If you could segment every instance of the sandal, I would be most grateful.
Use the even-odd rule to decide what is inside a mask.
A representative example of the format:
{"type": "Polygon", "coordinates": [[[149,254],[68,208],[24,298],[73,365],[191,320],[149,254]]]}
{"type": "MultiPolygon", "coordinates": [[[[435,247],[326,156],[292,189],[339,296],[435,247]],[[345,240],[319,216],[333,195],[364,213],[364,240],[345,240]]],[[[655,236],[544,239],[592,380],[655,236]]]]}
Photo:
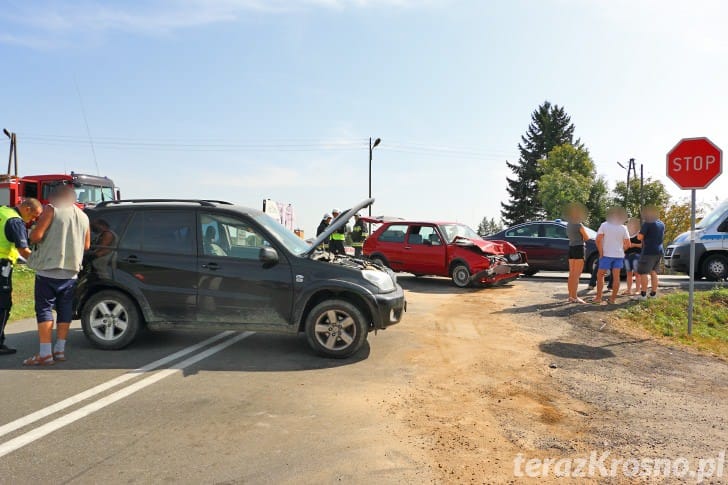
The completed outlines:
{"type": "Polygon", "coordinates": [[[54,365],[55,361],[54,360],[53,355],[50,355],[43,357],[37,354],[23,361],[23,366],[49,366],[54,365]]]}
{"type": "Polygon", "coordinates": [[[53,353],[53,357],[55,361],[57,361],[61,362],[66,361],[65,352],[63,351],[54,351],[53,353]]]}

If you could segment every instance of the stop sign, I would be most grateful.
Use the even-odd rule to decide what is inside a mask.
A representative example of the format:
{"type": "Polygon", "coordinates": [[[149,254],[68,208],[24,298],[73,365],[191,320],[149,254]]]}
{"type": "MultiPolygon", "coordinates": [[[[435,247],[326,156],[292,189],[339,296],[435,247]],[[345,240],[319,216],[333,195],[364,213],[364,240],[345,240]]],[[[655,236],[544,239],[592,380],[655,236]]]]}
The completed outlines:
{"type": "Polygon", "coordinates": [[[681,140],[667,155],[667,176],[675,182],[681,189],[703,189],[709,186],[722,172],[722,150],[715,145],[707,138],[687,138],[681,140]]]}

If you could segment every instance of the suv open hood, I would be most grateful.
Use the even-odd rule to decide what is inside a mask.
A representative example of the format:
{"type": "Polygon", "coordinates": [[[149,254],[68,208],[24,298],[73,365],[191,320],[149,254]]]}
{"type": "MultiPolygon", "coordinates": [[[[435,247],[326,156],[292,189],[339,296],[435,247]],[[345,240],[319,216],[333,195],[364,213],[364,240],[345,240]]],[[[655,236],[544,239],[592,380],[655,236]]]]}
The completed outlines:
{"type": "Polygon", "coordinates": [[[375,200],[374,197],[363,201],[341,214],[328,226],[326,230],[317,237],[313,242],[310,249],[303,254],[303,256],[308,256],[314,253],[318,247],[336,231],[342,227],[358,212],[362,209],[372,204],[375,200]]]}

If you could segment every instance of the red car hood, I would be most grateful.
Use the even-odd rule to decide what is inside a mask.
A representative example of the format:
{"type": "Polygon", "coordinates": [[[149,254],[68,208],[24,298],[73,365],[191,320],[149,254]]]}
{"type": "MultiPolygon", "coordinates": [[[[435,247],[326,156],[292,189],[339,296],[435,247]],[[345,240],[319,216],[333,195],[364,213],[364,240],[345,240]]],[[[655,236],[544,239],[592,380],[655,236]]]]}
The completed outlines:
{"type": "Polygon", "coordinates": [[[492,240],[474,239],[459,237],[453,241],[453,244],[467,247],[468,246],[477,246],[482,252],[486,254],[499,255],[516,253],[517,251],[513,245],[506,241],[492,240]]]}

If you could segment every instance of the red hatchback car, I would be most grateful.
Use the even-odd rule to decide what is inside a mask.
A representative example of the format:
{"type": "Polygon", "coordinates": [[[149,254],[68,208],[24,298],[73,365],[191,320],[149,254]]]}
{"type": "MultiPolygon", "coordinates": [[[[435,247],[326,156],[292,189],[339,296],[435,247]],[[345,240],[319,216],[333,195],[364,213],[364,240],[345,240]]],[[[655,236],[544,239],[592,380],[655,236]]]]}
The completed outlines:
{"type": "Polygon", "coordinates": [[[459,287],[465,287],[473,283],[486,284],[504,283],[516,279],[520,274],[528,269],[526,255],[520,252],[511,244],[505,241],[487,241],[478,236],[471,228],[463,224],[456,223],[401,221],[387,221],[363,218],[365,222],[379,223],[383,224],[364,242],[363,254],[371,260],[389,267],[394,271],[409,272],[418,276],[429,275],[451,277],[454,284],[459,287]]]}

